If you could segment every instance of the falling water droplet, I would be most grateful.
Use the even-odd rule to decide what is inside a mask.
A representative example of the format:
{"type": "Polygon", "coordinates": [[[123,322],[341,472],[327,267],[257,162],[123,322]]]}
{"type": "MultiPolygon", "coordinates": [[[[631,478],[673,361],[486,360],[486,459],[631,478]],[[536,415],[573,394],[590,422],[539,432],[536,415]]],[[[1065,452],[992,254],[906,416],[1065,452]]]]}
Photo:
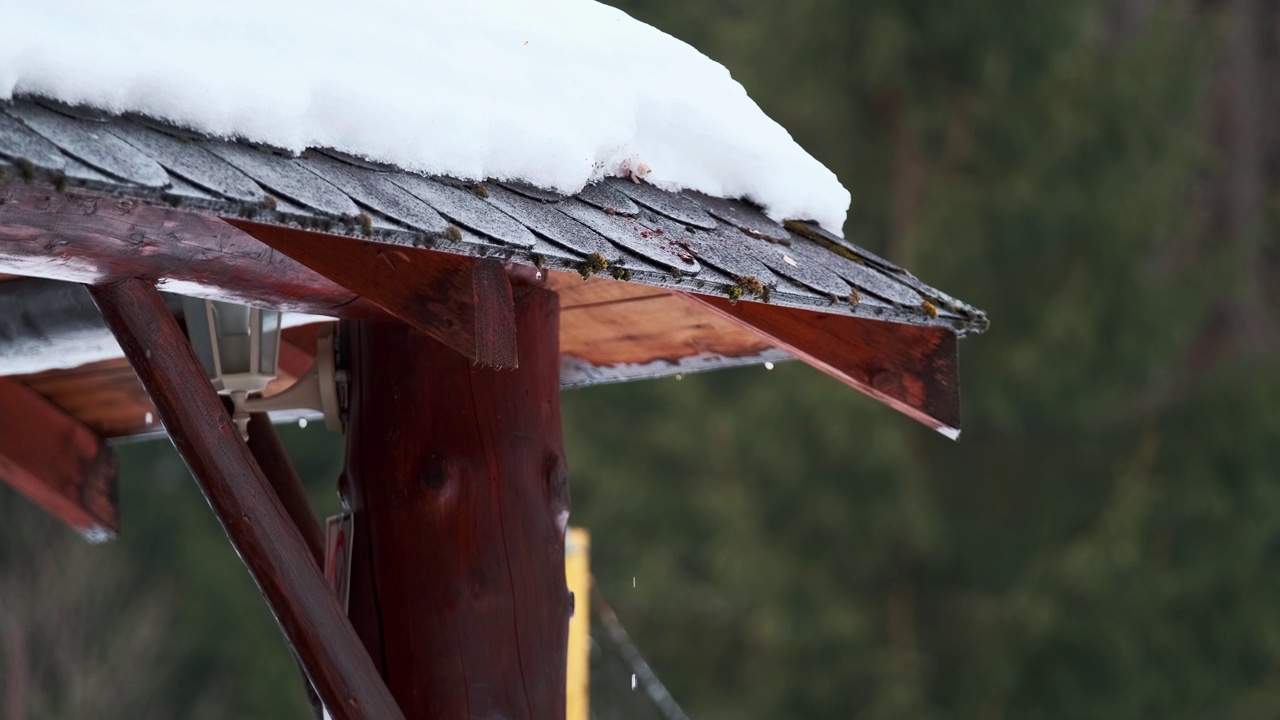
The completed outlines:
{"type": "Polygon", "coordinates": [[[637,678],[634,672],[631,676],[631,688],[634,692],[637,686],[637,678]]]}
{"type": "Polygon", "coordinates": [[[308,424],[308,420],[305,418],[300,418],[298,421],[298,426],[301,428],[306,428],[308,424]]]}
{"type": "Polygon", "coordinates": [[[764,363],[764,366],[766,370],[770,370],[774,369],[774,363],[769,361],[768,361],[764,363]]]}
{"type": "Polygon", "coordinates": [[[149,425],[153,423],[154,420],[153,415],[150,411],[145,414],[145,424],[149,425]]]}

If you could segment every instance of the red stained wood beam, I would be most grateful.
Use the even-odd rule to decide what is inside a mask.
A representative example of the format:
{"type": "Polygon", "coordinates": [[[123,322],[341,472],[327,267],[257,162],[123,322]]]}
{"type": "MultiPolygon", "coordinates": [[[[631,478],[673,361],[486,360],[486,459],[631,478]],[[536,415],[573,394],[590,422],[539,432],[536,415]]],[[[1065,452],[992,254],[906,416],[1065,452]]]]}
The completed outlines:
{"type": "MultiPolygon", "coordinates": [[[[287,451],[268,415],[264,413],[252,413],[248,427],[248,446],[282,504],[305,540],[318,568],[324,568],[325,536],[307,494],[304,485],[288,455],[287,451]]],[[[298,661],[309,704],[316,720],[323,719],[323,705],[302,664],[298,661]]],[[[293,347],[287,343],[281,343],[282,356],[285,347],[293,347]]]]}
{"type": "Polygon", "coordinates": [[[117,462],[114,454],[93,432],[33,391],[14,380],[0,379],[0,480],[8,484],[53,516],[82,534],[89,542],[100,542],[113,538],[120,528],[117,500],[117,462]]]}
{"type": "Polygon", "coordinates": [[[324,568],[324,532],[302,482],[275,428],[266,413],[253,413],[250,418],[248,446],[276,495],[305,540],[317,567],[324,568]]]}
{"type": "Polygon", "coordinates": [[[115,285],[91,287],[90,292],[156,407],[159,416],[239,554],[247,566],[332,715],[351,720],[402,720],[403,716],[322,575],[305,540],[272,489],[207,378],[183,332],[167,310],[158,291],[150,282],[134,279],[115,285]]]}
{"type": "Polygon", "coordinates": [[[471,258],[415,248],[396,247],[240,220],[228,220],[242,231],[325,277],[376,304],[386,311],[472,360],[486,366],[512,368],[517,365],[514,310],[510,282],[500,261],[490,258],[471,258]]]}
{"type": "Polygon", "coordinates": [[[385,313],[376,306],[216,217],[200,213],[148,205],[138,201],[48,188],[14,181],[0,184],[0,271],[86,284],[108,284],[141,277],[161,284],[161,289],[184,294],[294,311],[361,319],[386,318],[385,313]]]}
{"type": "Polygon", "coordinates": [[[807,311],[751,302],[733,303],[723,297],[683,294],[689,301],[751,330],[805,362],[953,439],[958,437],[960,430],[960,406],[956,335],[945,328],[915,326],[883,322],[848,316],[807,311]]]}
{"type": "Polygon", "coordinates": [[[515,371],[479,367],[439,342],[400,323],[351,323],[351,403],[342,496],[355,513],[350,614],[406,714],[411,718],[537,720],[565,718],[568,625],[571,606],[564,570],[564,537],[569,498],[559,407],[558,297],[552,291],[520,285],[514,290],[521,364],[515,371]]]}

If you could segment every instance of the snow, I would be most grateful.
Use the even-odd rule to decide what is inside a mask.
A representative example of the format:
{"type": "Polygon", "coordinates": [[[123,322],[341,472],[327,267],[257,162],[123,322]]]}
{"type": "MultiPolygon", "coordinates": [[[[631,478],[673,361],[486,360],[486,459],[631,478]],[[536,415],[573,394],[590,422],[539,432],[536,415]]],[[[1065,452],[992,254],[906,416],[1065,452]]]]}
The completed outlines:
{"type": "Polygon", "coordinates": [[[663,189],[696,189],[719,197],[745,197],[763,206],[774,219],[812,219],[839,234],[851,197],[832,173],[798,146],[783,128],[766,116],[724,68],[689,46],[618,11],[590,0],[488,0],[450,4],[439,0],[339,2],[335,0],[116,0],[0,0],[0,14],[8,31],[0,49],[0,99],[30,93],[116,112],[139,112],[219,136],[238,137],[298,152],[313,146],[330,147],[411,170],[466,179],[517,179],[562,192],[574,192],[600,176],[636,173],[663,189]]]}

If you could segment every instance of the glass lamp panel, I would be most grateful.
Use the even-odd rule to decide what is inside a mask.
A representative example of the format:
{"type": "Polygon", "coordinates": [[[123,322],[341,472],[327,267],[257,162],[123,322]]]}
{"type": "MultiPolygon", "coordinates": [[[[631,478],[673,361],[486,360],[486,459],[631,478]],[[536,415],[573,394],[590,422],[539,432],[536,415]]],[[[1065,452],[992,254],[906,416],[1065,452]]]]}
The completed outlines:
{"type": "Polygon", "coordinates": [[[214,350],[206,308],[206,301],[199,298],[183,297],[183,310],[189,338],[194,350],[206,373],[212,379],[217,379],[217,368],[214,361],[214,350]]]}
{"type": "Polygon", "coordinates": [[[277,373],[277,360],[280,337],[281,312],[275,310],[261,309],[261,340],[259,360],[259,372],[264,375],[274,377],[277,373]]]}
{"type": "Polygon", "coordinates": [[[236,304],[216,301],[212,303],[214,328],[217,336],[217,348],[223,376],[252,373],[250,314],[252,308],[236,304]]]}

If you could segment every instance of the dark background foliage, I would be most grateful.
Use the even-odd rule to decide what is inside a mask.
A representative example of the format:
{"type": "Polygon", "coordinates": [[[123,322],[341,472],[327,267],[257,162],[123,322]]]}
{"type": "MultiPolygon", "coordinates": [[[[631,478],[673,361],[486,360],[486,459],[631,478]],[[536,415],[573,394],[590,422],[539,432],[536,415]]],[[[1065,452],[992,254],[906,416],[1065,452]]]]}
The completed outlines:
{"type": "MultiPolygon", "coordinates": [[[[696,720],[767,718],[1272,718],[1280,715],[1280,379],[1277,369],[1277,84],[1280,1],[1060,0],[822,0],[620,1],[615,4],[723,61],[763,108],[839,175],[854,195],[846,235],[991,314],[990,333],[962,343],[965,437],[953,444],[798,363],[576,391],[564,395],[575,523],[592,530],[596,579],[675,696],[696,720]]],[[[124,534],[115,547],[84,551],[57,529],[39,528],[26,504],[5,502],[0,585],[32,577],[32,532],[46,564],[93,562],[80,587],[47,591],[89,630],[58,667],[32,642],[31,719],[63,717],[52,703],[69,677],[99,673],[151,685],[119,691],[130,717],[305,717],[297,676],[273,622],[171,447],[152,443],[122,446],[124,534]],[[120,590],[110,633],[76,610],[100,582],[120,590]],[[136,615],[159,645],[140,651],[118,646],[136,615]]],[[[286,433],[319,505],[333,512],[339,442],[315,427],[286,433]]],[[[49,629],[4,591],[5,642],[49,629]]]]}

